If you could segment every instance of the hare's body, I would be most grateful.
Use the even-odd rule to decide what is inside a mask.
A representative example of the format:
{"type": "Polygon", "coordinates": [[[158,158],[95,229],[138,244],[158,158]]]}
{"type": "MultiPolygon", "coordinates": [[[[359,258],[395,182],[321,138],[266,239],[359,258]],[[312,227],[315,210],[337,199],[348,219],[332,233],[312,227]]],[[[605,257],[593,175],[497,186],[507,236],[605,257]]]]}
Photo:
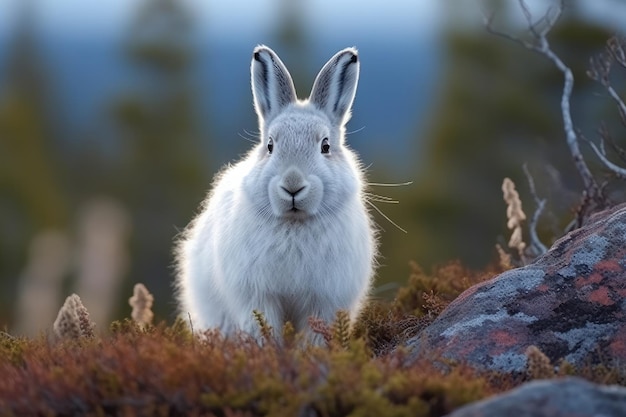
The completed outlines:
{"type": "Polygon", "coordinates": [[[348,310],[354,318],[369,291],[376,251],[375,234],[363,195],[364,179],[357,157],[344,144],[344,126],[355,93],[358,76],[358,62],[355,49],[340,51],[323,69],[315,83],[310,100],[298,101],[289,75],[277,56],[267,47],[257,47],[252,63],[252,82],[256,109],[260,119],[261,141],[243,160],[225,169],[218,178],[200,213],[183,235],[178,252],[178,287],[181,313],[190,315],[196,329],[219,328],[226,334],[241,330],[258,335],[258,326],[253,317],[253,310],[261,311],[272,328],[281,329],[284,321],[291,321],[297,330],[306,330],[309,316],[331,321],[339,309],[348,310]]]}

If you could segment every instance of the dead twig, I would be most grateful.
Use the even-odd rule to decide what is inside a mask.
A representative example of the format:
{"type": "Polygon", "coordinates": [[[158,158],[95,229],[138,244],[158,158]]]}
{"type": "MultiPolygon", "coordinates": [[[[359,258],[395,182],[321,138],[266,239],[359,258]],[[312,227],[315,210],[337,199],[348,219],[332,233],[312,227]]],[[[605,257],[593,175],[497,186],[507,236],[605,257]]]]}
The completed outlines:
{"type": "Polygon", "coordinates": [[[493,26],[494,14],[485,17],[485,26],[487,31],[492,34],[520,44],[526,48],[542,55],[550,60],[564,76],[564,83],[561,101],[561,111],[566,141],[576,168],[583,182],[584,189],[582,206],[586,208],[580,215],[578,222],[580,225],[588,215],[599,207],[603,207],[605,203],[601,188],[599,187],[586,163],[580,150],[578,136],[575,130],[570,107],[570,103],[574,82],[574,77],[572,71],[551,48],[547,36],[562,14],[564,7],[564,0],[560,1],[558,6],[549,8],[545,15],[535,22],[525,0],[518,0],[527,23],[530,40],[523,39],[514,35],[496,30],[493,26]]]}
{"type": "MultiPolygon", "coordinates": [[[[615,62],[626,69],[626,53],[624,50],[626,43],[625,39],[614,36],[607,43],[606,51],[590,59],[590,67],[587,74],[590,78],[599,83],[604,87],[617,106],[623,125],[626,126],[626,104],[611,84],[610,75],[613,63],[615,62]]],[[[589,145],[605,167],[619,178],[626,178],[626,168],[619,166],[608,159],[604,145],[605,139],[608,139],[614,150],[616,150],[619,156],[623,158],[624,152],[612,140],[606,128],[603,126],[600,130],[600,142],[599,146],[589,140],[589,145]]]]}
{"type": "Polygon", "coordinates": [[[523,165],[523,170],[527,178],[531,194],[535,202],[536,207],[529,224],[530,243],[531,243],[530,249],[531,249],[535,257],[546,253],[548,249],[540,240],[537,234],[537,227],[538,221],[545,207],[546,199],[540,199],[537,195],[534,180],[526,164],[523,165]]]}

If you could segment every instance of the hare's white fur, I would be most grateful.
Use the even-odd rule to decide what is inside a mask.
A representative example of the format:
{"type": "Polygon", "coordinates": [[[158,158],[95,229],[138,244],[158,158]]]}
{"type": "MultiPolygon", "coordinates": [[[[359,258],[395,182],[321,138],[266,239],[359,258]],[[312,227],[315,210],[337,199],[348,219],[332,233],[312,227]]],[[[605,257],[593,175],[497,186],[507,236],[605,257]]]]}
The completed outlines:
{"type": "Polygon", "coordinates": [[[377,248],[374,226],[366,207],[363,170],[356,155],[345,144],[345,124],[348,120],[358,81],[359,61],[355,48],[344,49],[330,59],[317,76],[308,100],[298,101],[290,74],[275,53],[266,46],[258,46],[254,51],[251,66],[251,83],[261,134],[259,143],[239,162],[225,168],[216,180],[198,215],[182,235],[177,248],[178,277],[176,282],[181,315],[190,315],[194,329],[219,328],[226,335],[241,330],[259,336],[259,327],[253,317],[253,309],[262,312],[269,325],[280,331],[285,321],[290,321],[297,330],[307,330],[310,315],[330,322],[339,309],[347,310],[354,319],[368,294],[373,275],[377,248]]]}

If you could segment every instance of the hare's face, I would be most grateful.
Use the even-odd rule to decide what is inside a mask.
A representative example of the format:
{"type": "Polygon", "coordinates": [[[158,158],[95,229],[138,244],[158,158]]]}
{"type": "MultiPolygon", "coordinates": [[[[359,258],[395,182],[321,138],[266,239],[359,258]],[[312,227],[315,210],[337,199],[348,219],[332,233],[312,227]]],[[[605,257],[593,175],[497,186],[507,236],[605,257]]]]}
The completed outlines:
{"type": "Polygon", "coordinates": [[[339,128],[333,127],[325,116],[306,105],[295,104],[279,116],[269,125],[259,152],[261,160],[259,178],[263,183],[257,185],[266,190],[272,213],[278,217],[301,219],[339,209],[346,200],[354,196],[358,188],[357,180],[351,172],[345,157],[345,149],[341,146],[339,128]]]}
{"type": "Polygon", "coordinates": [[[334,213],[359,193],[359,169],[354,156],[343,144],[343,127],[348,120],[357,85],[359,73],[359,63],[357,51],[353,48],[344,49],[333,56],[320,71],[313,85],[309,100],[298,101],[291,76],[278,56],[270,49],[263,45],[254,49],[251,65],[251,83],[255,107],[259,120],[262,142],[254,149],[255,157],[245,179],[246,195],[253,199],[259,213],[271,212],[273,216],[281,218],[302,219],[334,213]]]}

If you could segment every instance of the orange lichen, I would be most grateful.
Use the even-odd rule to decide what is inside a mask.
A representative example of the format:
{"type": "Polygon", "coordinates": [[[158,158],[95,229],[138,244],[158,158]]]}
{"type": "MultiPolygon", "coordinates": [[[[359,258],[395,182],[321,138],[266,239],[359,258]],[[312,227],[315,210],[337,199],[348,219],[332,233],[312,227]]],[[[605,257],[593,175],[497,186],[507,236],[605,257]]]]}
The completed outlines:
{"type": "Polygon", "coordinates": [[[596,284],[600,284],[604,279],[603,275],[598,272],[594,272],[589,275],[590,276],[584,277],[580,277],[576,278],[575,283],[576,288],[579,289],[587,285],[596,284]]]}
{"type": "Polygon", "coordinates": [[[588,297],[589,301],[590,301],[604,305],[611,305],[615,303],[611,298],[609,291],[607,287],[599,287],[599,288],[591,292],[588,297]]]}
{"type": "Polygon", "coordinates": [[[504,330],[496,330],[490,333],[490,338],[495,341],[498,347],[507,347],[514,346],[519,343],[519,338],[517,338],[509,332],[504,330]]]}
{"type": "Polygon", "coordinates": [[[604,260],[601,260],[595,264],[594,269],[596,271],[622,272],[624,269],[616,259],[608,259],[604,260]]]}
{"type": "Polygon", "coordinates": [[[622,325],[620,329],[614,334],[613,339],[609,345],[608,348],[609,353],[615,357],[622,357],[622,358],[626,357],[626,325],[622,325]]]}

